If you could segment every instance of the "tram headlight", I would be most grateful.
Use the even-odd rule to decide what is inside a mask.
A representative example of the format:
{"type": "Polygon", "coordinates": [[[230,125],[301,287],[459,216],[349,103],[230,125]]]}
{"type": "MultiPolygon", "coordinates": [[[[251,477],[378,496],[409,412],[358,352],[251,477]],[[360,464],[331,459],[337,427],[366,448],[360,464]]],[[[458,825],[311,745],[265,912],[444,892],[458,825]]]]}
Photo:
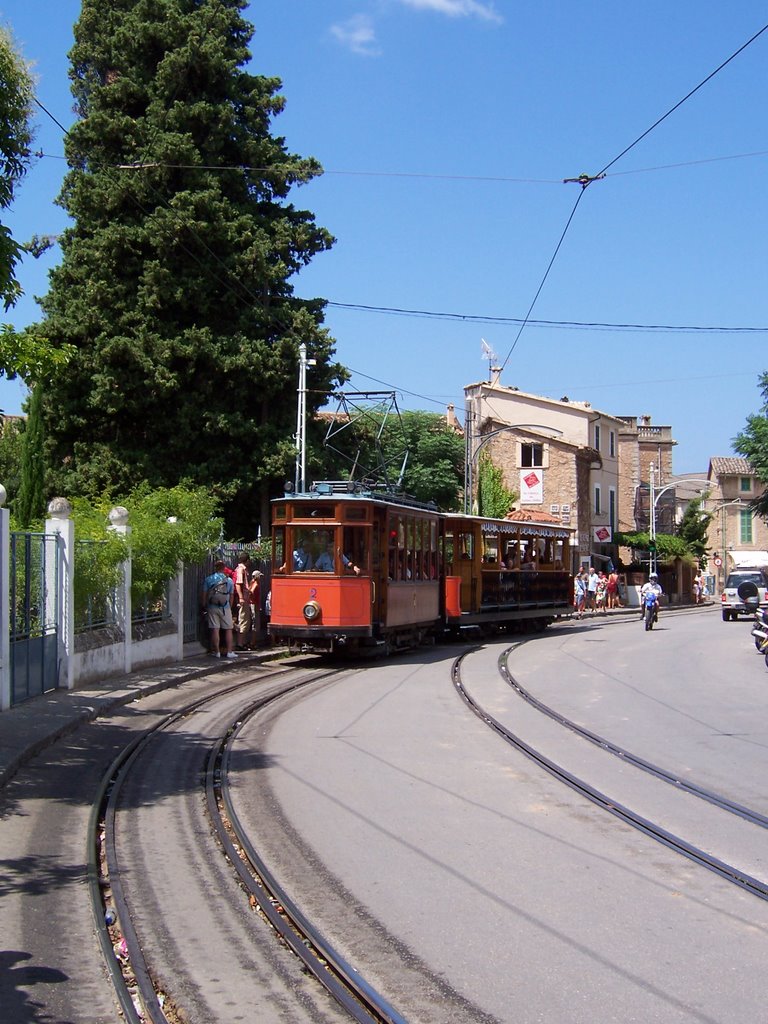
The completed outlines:
{"type": "Polygon", "coordinates": [[[303,614],[308,623],[315,622],[320,618],[321,610],[319,603],[312,599],[303,606],[303,614]]]}

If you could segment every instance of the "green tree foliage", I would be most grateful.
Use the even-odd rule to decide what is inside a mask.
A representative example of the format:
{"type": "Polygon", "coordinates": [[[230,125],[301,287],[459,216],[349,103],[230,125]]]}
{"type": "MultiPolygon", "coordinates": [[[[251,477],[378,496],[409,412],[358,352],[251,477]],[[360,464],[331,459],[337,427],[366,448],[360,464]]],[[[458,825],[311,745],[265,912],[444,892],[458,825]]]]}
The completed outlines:
{"type": "Polygon", "coordinates": [[[478,513],[483,516],[502,518],[509,512],[518,496],[515,492],[509,490],[504,486],[502,470],[494,465],[490,456],[486,453],[481,453],[478,470],[478,513]]]}
{"type": "Polygon", "coordinates": [[[314,478],[347,479],[351,476],[358,480],[372,475],[382,460],[388,465],[387,474],[392,484],[396,484],[403,462],[406,466],[400,490],[420,501],[433,502],[443,511],[457,510],[463,485],[464,443],[462,436],[448,426],[443,415],[422,411],[407,411],[385,415],[375,410],[351,424],[342,436],[333,438],[334,451],[320,447],[324,429],[319,423],[312,424],[313,452],[310,462],[314,478]]]}
{"type": "Polygon", "coordinates": [[[156,488],[189,481],[221,499],[230,535],[254,536],[259,513],[266,528],[267,502],[292,468],[298,347],[303,341],[316,364],[308,373],[308,403],[310,415],[345,371],[332,361],[333,343],[323,325],[323,301],[296,299],[291,278],[334,241],[311,215],[288,202],[290,190],[322,172],[316,161],[289,154],[282,139],[271,134],[271,121],[284,107],[279,80],[246,73],[252,28],[241,15],[247,0],[137,0],[128,4],[84,0],[71,54],[71,79],[79,118],[65,141],[69,170],[59,201],[75,222],[61,237],[62,263],[51,273],[51,287],[43,302],[45,336],[77,348],[70,365],[45,391],[46,455],[53,488],[64,495],[125,491],[141,480],[156,488]]]}
{"type": "Polygon", "coordinates": [[[748,459],[759,479],[766,487],[750,504],[760,517],[768,521],[768,371],[760,376],[760,388],[763,399],[763,405],[760,413],[748,416],[745,428],[738,434],[733,443],[735,450],[748,459]]]}
{"type": "Polygon", "coordinates": [[[151,489],[144,484],[122,497],[105,494],[96,499],[76,498],[72,500],[76,539],[96,541],[98,545],[78,552],[75,561],[75,580],[76,602],[102,587],[105,580],[110,587],[116,582],[115,574],[130,550],[132,562],[132,597],[138,603],[156,598],[161,594],[166,581],[177,573],[178,564],[200,562],[219,540],[223,523],[219,516],[217,499],[204,489],[190,489],[182,487],[151,489]],[[116,506],[124,506],[129,514],[130,532],[126,538],[107,529],[109,511],[116,506]]]}
{"type": "Polygon", "coordinates": [[[677,537],[684,541],[689,553],[699,559],[707,555],[708,548],[708,530],[714,514],[702,511],[701,506],[703,499],[694,499],[689,503],[677,529],[677,537]]]}
{"type": "Polygon", "coordinates": [[[129,510],[131,530],[130,543],[132,555],[132,580],[134,600],[157,597],[161,592],[166,580],[175,574],[180,563],[193,563],[201,561],[221,536],[222,520],[216,516],[218,501],[203,489],[192,490],[178,486],[174,488],[151,490],[145,485],[136,490],[120,503],[129,510]]]}
{"type": "MultiPolygon", "coordinates": [[[[7,31],[0,26],[0,211],[8,208],[12,203],[17,185],[26,173],[31,160],[31,114],[33,91],[33,82],[29,69],[17,51],[7,31]]],[[[0,222],[0,298],[7,309],[15,302],[21,292],[14,270],[22,254],[22,246],[13,238],[9,229],[0,222]]]]}
{"type": "Polygon", "coordinates": [[[409,454],[404,481],[404,490],[421,501],[433,501],[442,511],[454,511],[458,509],[463,485],[464,461],[464,438],[446,425],[443,415],[419,411],[407,411],[402,414],[403,431],[409,454]]]}
{"type": "MultiPolygon", "coordinates": [[[[31,115],[33,100],[33,78],[25,62],[16,49],[7,31],[0,27],[0,213],[11,206],[19,184],[28,170],[32,157],[31,148],[32,138],[31,115]]],[[[0,323],[0,373],[12,379],[18,375],[27,382],[43,379],[69,359],[69,349],[64,345],[57,351],[36,331],[17,332],[10,324],[0,323]]],[[[16,276],[16,268],[27,246],[14,239],[8,227],[0,221],[0,299],[6,310],[15,303],[22,292],[16,276]]]]}
{"type": "Polygon", "coordinates": [[[0,324],[0,373],[4,373],[11,380],[18,376],[29,385],[50,380],[54,375],[66,366],[75,351],[73,346],[66,344],[54,347],[36,325],[17,332],[10,324],[0,324]]]}
{"type": "MultiPolygon", "coordinates": [[[[667,534],[656,534],[656,545],[658,562],[670,561],[679,558],[691,557],[693,553],[683,538],[667,534]]],[[[614,532],[614,541],[617,545],[631,548],[636,551],[650,551],[650,535],[646,530],[629,533],[614,532]]]]}
{"type": "Polygon", "coordinates": [[[20,482],[17,495],[13,507],[17,519],[23,529],[31,529],[31,524],[44,516],[46,507],[45,484],[45,476],[43,460],[43,429],[41,408],[43,389],[39,383],[32,391],[28,404],[26,429],[23,435],[23,443],[21,455],[20,482]]]}
{"type": "Polygon", "coordinates": [[[0,481],[6,489],[9,496],[17,495],[20,484],[23,438],[26,425],[24,421],[10,418],[0,418],[0,481]]]}

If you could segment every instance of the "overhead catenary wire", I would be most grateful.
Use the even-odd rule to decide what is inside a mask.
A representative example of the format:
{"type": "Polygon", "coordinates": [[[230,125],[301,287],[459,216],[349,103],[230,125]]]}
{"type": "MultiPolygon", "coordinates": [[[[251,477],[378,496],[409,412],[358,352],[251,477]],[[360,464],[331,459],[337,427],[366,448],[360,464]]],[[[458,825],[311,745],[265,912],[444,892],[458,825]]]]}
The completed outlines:
{"type": "Polygon", "coordinates": [[[397,307],[378,306],[327,300],[328,307],[341,310],[448,321],[468,322],[481,324],[518,325],[526,322],[528,327],[533,327],[560,330],[578,330],[644,333],[736,334],[745,333],[768,333],[768,326],[686,325],[626,323],[616,323],[593,321],[548,320],[531,318],[525,321],[521,318],[488,314],[476,314],[397,307]]]}
{"type": "MultiPolygon", "coordinates": [[[[691,333],[759,333],[768,330],[764,327],[719,327],[625,324],[581,323],[570,321],[534,321],[531,315],[564,241],[587,186],[583,184],[525,317],[521,320],[517,318],[482,316],[368,306],[327,301],[328,306],[341,309],[358,309],[396,315],[409,315],[492,323],[513,323],[519,325],[519,329],[503,365],[505,367],[527,325],[562,329],[578,329],[691,333]]],[[[606,165],[598,175],[589,177],[588,184],[601,177],[623,157],[768,29],[765,25],[606,165]]],[[[325,174],[419,178],[437,177],[455,180],[479,180],[546,184],[555,183],[555,179],[516,178],[503,176],[435,175],[400,172],[324,170],[325,174]]],[[[228,280],[212,275],[221,286],[235,294],[236,290],[232,285],[233,273],[196,233],[190,225],[182,222],[184,227],[223,269],[228,280]]],[[[712,161],[766,155],[762,152],[725,157],[612,173],[625,175],[712,161]]],[[[241,295],[262,306],[262,299],[235,277],[234,281],[241,295]]],[[[141,163],[132,165],[112,165],[112,170],[126,169],[141,170],[157,166],[144,157],[141,163]]],[[[211,267],[182,243],[183,250],[211,275],[211,267]]],[[[40,109],[68,136],[70,132],[35,98],[40,109]]],[[[150,183],[151,188],[174,216],[179,214],[150,183]]],[[[313,301],[295,295],[283,297],[289,302],[303,302],[313,301]]],[[[201,170],[218,171],[228,168],[199,166],[201,170]]],[[[434,400],[401,389],[396,389],[428,401],[434,400]]],[[[108,171],[111,166],[102,164],[102,170],[108,171]]],[[[266,173],[278,167],[261,169],[266,173]]],[[[259,170],[244,166],[241,170],[259,170]]],[[[140,209],[144,207],[133,197],[140,209]]]]}
{"type": "Polygon", "coordinates": [[[768,24],[766,24],[735,51],[682,98],[671,107],[648,128],[611,160],[595,175],[583,174],[576,178],[564,179],[564,182],[575,182],[580,184],[581,189],[558,242],[529,308],[527,316],[521,325],[505,359],[500,368],[504,369],[516,347],[545,283],[571,224],[580,201],[589,186],[595,182],[604,179],[608,170],[634,148],[674,112],[720,72],[732,61],[768,30],[768,24]]]}
{"type": "MultiPolygon", "coordinates": [[[[394,315],[424,317],[438,319],[502,324],[509,323],[555,329],[597,330],[681,333],[768,333],[768,327],[687,326],[655,324],[618,324],[591,322],[532,320],[523,321],[517,318],[388,307],[384,307],[329,301],[326,305],[339,309],[356,310],[394,315]]],[[[350,367],[346,367],[352,374],[374,382],[397,392],[443,408],[444,400],[409,390],[350,367]]],[[[579,389],[612,386],[620,387],[644,384],[673,383],[681,381],[714,379],[707,376],[692,378],[687,376],[683,378],[671,378],[622,382],[609,385],[602,384],[578,385],[579,389]]],[[[66,136],[69,130],[35,97],[36,104],[66,136]]],[[[230,287],[227,283],[214,277],[224,287],[230,287]]],[[[751,374],[733,374],[732,376],[751,376],[751,374]]],[[[296,301],[307,301],[296,297],[296,301]]],[[[723,375],[715,375],[716,380],[723,375]]],[[[195,260],[197,255],[190,253],[195,260]]]]}
{"type": "MultiPolygon", "coordinates": [[[[440,172],[421,172],[327,168],[322,166],[322,177],[342,176],[372,178],[372,177],[496,183],[509,184],[533,184],[560,185],[564,182],[562,178],[542,178],[496,175],[477,175],[440,172]]],[[[751,159],[768,156],[768,149],[707,157],[631,169],[604,174],[605,178],[627,177],[631,176],[739,160],[751,159]]],[[[202,172],[224,172],[237,171],[267,174],[274,172],[281,166],[276,164],[271,167],[263,167],[245,164],[219,165],[154,162],[110,164],[113,169],[129,171],[147,169],[188,170],[198,170],[202,172]]],[[[34,154],[37,159],[66,160],[64,154],[54,154],[39,150],[34,154]]]]}

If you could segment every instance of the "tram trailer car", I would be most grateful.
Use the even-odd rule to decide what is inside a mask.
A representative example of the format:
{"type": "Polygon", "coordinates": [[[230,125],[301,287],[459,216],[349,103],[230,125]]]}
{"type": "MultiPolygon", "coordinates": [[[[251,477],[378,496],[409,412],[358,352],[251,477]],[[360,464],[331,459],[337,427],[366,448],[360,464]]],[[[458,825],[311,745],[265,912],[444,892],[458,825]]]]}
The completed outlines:
{"type": "Polygon", "coordinates": [[[289,493],[272,502],[272,580],[269,634],[274,642],[287,645],[291,652],[385,654],[470,627],[488,634],[499,629],[543,629],[557,617],[572,613],[572,577],[560,567],[569,565],[570,529],[548,524],[445,514],[406,497],[361,490],[359,484],[327,482],[314,484],[309,493],[289,493]]]}

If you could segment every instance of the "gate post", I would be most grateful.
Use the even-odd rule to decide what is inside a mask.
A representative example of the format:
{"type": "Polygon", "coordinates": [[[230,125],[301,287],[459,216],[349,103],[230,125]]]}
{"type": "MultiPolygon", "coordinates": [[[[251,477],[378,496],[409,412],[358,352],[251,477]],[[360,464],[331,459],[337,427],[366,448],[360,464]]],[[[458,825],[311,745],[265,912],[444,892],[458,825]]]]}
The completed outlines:
{"type": "MultiPolygon", "coordinates": [[[[117,589],[116,600],[116,624],[122,629],[124,638],[124,646],[123,669],[126,674],[130,674],[132,670],[132,601],[131,597],[132,575],[132,563],[130,553],[128,558],[123,564],[122,583],[117,589]]],[[[108,516],[109,522],[108,530],[112,531],[122,536],[127,542],[132,528],[128,525],[129,512],[123,505],[112,508],[108,516]]]]}
{"type": "Polygon", "coordinates": [[[46,561],[46,597],[45,622],[50,621],[50,613],[58,610],[59,620],[56,624],[58,637],[58,686],[72,690],[75,684],[74,670],[74,523],[71,518],[72,505],[65,497],[55,497],[48,504],[49,519],[45,522],[45,535],[56,535],[57,541],[54,546],[54,558],[46,561]]]}
{"type": "Polygon", "coordinates": [[[170,594],[172,613],[177,626],[176,641],[176,651],[175,660],[182,663],[184,656],[184,617],[185,601],[184,597],[185,583],[185,571],[183,563],[179,562],[175,580],[171,580],[170,594]]]}
{"type": "Polygon", "coordinates": [[[10,573],[9,569],[10,557],[10,517],[9,510],[3,507],[7,496],[6,490],[0,483],[0,711],[7,710],[11,705],[10,637],[10,573]]]}

